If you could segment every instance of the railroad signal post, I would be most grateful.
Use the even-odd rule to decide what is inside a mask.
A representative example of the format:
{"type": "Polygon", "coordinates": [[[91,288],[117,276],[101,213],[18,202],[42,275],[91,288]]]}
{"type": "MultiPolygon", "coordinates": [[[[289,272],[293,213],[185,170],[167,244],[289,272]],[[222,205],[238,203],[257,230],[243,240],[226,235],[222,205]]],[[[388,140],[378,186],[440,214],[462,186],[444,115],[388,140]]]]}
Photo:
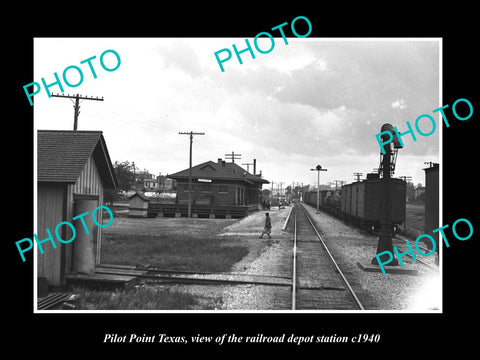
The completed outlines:
{"type": "Polygon", "coordinates": [[[321,165],[317,165],[315,169],[309,169],[312,171],[317,171],[317,203],[316,205],[317,213],[319,213],[319,206],[320,188],[320,171],[327,171],[327,169],[323,169],[321,165]]]}
{"type": "MultiPolygon", "coordinates": [[[[383,149],[385,153],[381,152],[381,159],[380,170],[382,173],[383,201],[383,206],[384,210],[382,213],[382,217],[380,221],[380,227],[378,233],[379,236],[376,255],[386,251],[390,251],[394,256],[390,265],[394,266],[398,266],[398,261],[395,257],[393,248],[392,233],[392,224],[390,210],[390,178],[395,168],[396,156],[398,149],[402,147],[393,131],[393,126],[390,124],[384,124],[381,129],[381,131],[389,131],[393,133],[394,140],[385,145],[383,149]]],[[[376,257],[372,259],[372,265],[378,265],[378,261],[376,257]]]]}
{"type": "MultiPolygon", "coordinates": [[[[392,258],[387,267],[384,268],[386,272],[401,274],[411,274],[415,276],[416,272],[404,266],[400,267],[393,248],[393,226],[391,210],[392,201],[391,192],[392,181],[391,176],[394,172],[398,149],[403,147],[397,137],[391,124],[384,124],[381,129],[387,134],[381,135],[384,142],[388,141],[382,137],[388,134],[389,131],[392,135],[392,141],[384,145],[381,153],[379,173],[382,175],[381,184],[381,209],[382,209],[379,228],[377,233],[379,237],[376,253],[370,264],[363,264],[359,262],[358,265],[365,271],[380,272],[379,260],[377,256],[381,257],[382,253],[391,254],[392,258]]],[[[404,254],[396,254],[399,256],[404,254]]]]}

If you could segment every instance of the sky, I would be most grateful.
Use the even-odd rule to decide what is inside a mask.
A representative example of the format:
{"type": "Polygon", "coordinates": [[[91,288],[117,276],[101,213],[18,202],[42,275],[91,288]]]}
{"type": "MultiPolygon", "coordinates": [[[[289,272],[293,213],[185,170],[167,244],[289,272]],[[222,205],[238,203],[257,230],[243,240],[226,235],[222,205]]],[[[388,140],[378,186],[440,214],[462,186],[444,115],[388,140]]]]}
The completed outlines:
{"type": "MultiPolygon", "coordinates": [[[[189,168],[189,137],[178,132],[205,132],[193,137],[193,165],[220,158],[233,151],[241,155],[238,164],[257,162],[257,170],[276,187],[281,181],[285,187],[294,183],[317,184],[317,172],[309,170],[319,164],[328,171],[320,173],[320,184],[338,181],[354,182],[354,173],[368,173],[379,167],[380,149],[375,137],[384,123],[390,123],[403,132],[407,130],[406,120],[414,127],[417,116],[431,114],[437,120],[437,129],[432,135],[424,137],[418,134],[415,143],[409,135],[402,137],[405,145],[398,153],[395,176],[411,176],[414,184],[425,183],[424,162],[440,162],[442,126],[439,113],[432,114],[433,110],[441,106],[441,41],[437,39],[360,39],[288,38],[288,46],[279,36],[272,51],[263,55],[253,48],[255,59],[247,52],[241,55],[244,64],[239,63],[232,49],[232,43],[239,49],[245,48],[245,38],[35,38],[34,43],[34,82],[53,83],[55,71],[61,80],[64,69],[71,65],[79,66],[83,73],[83,82],[77,87],[67,87],[63,81],[64,93],[103,97],[104,101],[81,101],[78,130],[102,130],[112,161],[134,161],[139,170],[145,169],[154,174],[170,174],[189,168]],[[107,50],[116,50],[122,62],[116,71],[105,71],[100,64],[100,55],[107,50]],[[231,59],[223,64],[225,71],[221,71],[213,53],[228,47],[233,54],[231,59]],[[88,65],[80,61],[96,56],[91,62],[98,78],[93,77],[88,65]]],[[[43,87],[41,92],[34,96],[34,129],[72,130],[74,113],[72,99],[49,97],[43,87]]],[[[106,53],[104,59],[106,67],[113,68],[117,62],[112,53],[106,53]]],[[[77,71],[70,69],[66,78],[73,84],[80,82],[77,71]]],[[[426,133],[431,130],[431,124],[423,119],[419,124],[421,130],[426,133]]],[[[259,47],[267,50],[271,44],[268,38],[260,38],[259,47]]],[[[62,93],[55,84],[49,90],[54,93],[62,93]]]]}

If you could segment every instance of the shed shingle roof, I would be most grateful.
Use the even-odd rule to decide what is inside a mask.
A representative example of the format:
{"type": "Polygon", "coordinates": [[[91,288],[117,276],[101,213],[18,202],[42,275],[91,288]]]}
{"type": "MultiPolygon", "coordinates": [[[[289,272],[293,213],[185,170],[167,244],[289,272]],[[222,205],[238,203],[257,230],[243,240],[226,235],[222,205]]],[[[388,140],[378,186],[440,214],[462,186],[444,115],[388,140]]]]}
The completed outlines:
{"type": "Polygon", "coordinates": [[[89,157],[93,156],[105,188],[116,188],[118,184],[103,136],[101,131],[76,131],[38,130],[37,143],[37,182],[52,182],[75,183],[78,179],[89,157]]]}

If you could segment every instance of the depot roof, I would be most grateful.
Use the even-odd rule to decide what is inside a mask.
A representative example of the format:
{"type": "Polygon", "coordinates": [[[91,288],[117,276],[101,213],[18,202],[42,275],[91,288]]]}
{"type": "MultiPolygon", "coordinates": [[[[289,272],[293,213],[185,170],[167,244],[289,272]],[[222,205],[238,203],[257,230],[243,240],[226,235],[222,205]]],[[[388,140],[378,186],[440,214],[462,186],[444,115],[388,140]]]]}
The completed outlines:
{"type": "MultiPolygon", "coordinates": [[[[252,174],[248,172],[240,166],[232,162],[228,163],[219,159],[218,162],[208,161],[192,167],[192,178],[196,179],[227,180],[240,181],[252,184],[257,183],[264,183],[268,185],[269,181],[261,178],[260,176],[252,174]]],[[[189,179],[189,168],[176,173],[168,175],[169,178],[176,179],[189,179]]]]}

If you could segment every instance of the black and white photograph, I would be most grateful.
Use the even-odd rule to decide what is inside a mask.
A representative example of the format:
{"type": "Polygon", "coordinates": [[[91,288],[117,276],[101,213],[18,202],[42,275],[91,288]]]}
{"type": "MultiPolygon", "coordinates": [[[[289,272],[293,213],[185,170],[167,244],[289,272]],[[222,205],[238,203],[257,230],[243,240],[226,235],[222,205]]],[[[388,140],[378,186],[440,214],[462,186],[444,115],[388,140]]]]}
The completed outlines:
{"type": "Polygon", "coordinates": [[[48,238],[47,228],[56,233],[36,249],[37,310],[268,311],[441,311],[441,251],[431,231],[439,227],[440,127],[433,111],[441,107],[441,39],[327,39],[291,37],[286,41],[264,35],[253,42],[239,38],[162,39],[158,38],[35,39],[35,79],[46,76],[40,92],[34,95],[34,118],[37,131],[37,235],[40,240],[48,238]],[[213,52],[227,48],[234,56],[221,67],[213,52]],[[50,75],[57,70],[60,81],[54,85],[50,75]],[[257,51],[273,48],[267,55],[257,51]]]}
{"type": "Polygon", "coordinates": [[[448,329],[458,325],[472,303],[476,230],[472,175],[478,101],[470,87],[474,77],[467,76],[471,52],[457,37],[444,30],[407,30],[357,27],[357,31],[329,28],[317,12],[287,11],[260,17],[230,19],[214,17],[208,31],[200,26],[206,20],[168,27],[159,21],[156,31],[98,30],[63,32],[35,30],[27,38],[15,68],[27,68],[15,82],[16,107],[25,115],[10,124],[10,134],[23,136],[16,146],[6,145],[6,168],[11,169],[10,153],[15,153],[15,166],[28,168],[8,193],[9,216],[19,217],[20,225],[8,229],[8,258],[14,263],[12,299],[34,330],[52,328],[63,341],[110,349],[220,349],[259,346],[297,350],[353,348],[374,349],[395,344],[400,337],[423,339],[429,347],[437,336],[440,346],[448,329]]]}

